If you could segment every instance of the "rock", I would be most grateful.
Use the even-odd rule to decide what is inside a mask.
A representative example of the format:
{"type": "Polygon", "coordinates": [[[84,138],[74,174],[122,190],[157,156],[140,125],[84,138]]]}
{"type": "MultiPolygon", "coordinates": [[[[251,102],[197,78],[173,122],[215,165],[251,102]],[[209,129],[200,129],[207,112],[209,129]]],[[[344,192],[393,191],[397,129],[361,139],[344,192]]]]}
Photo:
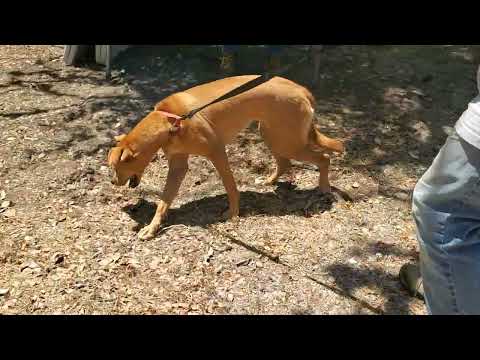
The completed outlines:
{"type": "Polygon", "coordinates": [[[233,294],[229,293],[227,296],[227,300],[231,302],[235,299],[234,298],[233,294]]]}
{"type": "Polygon", "coordinates": [[[0,201],[5,199],[6,195],[6,192],[3,190],[1,190],[0,193],[0,201]]]}
{"type": "Polygon", "coordinates": [[[360,185],[356,182],[355,181],[352,185],[352,188],[356,189],[360,187],[360,185]]]}
{"type": "Polygon", "coordinates": [[[0,208],[7,208],[11,206],[12,205],[11,201],[4,201],[0,204],[0,208]]]}
{"type": "Polygon", "coordinates": [[[44,153],[42,153],[38,155],[38,159],[41,159],[45,157],[47,155],[44,153]]]}

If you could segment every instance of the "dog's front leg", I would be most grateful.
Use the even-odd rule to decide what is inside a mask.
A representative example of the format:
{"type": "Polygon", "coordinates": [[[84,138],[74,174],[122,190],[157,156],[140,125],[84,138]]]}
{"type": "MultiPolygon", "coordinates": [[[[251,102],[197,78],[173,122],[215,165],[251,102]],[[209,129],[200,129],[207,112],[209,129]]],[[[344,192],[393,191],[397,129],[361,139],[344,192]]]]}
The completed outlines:
{"type": "Polygon", "coordinates": [[[188,155],[174,155],[169,160],[169,168],[166,183],[160,200],[157,206],[155,215],[150,224],[142,229],[139,233],[139,239],[145,240],[153,238],[158,230],[162,222],[165,218],[168,210],[171,204],[178,193],[181,184],[188,170],[188,155]]]}
{"type": "Polygon", "coordinates": [[[239,193],[231,170],[229,164],[227,156],[224,148],[218,150],[215,154],[209,157],[209,158],[218,172],[222,180],[224,186],[226,190],[229,202],[229,207],[228,218],[234,218],[239,215],[239,193]]]}

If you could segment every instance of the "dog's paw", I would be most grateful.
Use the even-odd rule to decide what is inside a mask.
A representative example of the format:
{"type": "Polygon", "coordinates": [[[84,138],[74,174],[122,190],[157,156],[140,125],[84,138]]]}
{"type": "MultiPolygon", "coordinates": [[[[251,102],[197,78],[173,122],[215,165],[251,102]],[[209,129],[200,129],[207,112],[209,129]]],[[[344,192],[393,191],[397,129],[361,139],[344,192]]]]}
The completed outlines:
{"type": "Polygon", "coordinates": [[[332,192],[331,190],[331,186],[329,185],[320,185],[318,188],[318,190],[322,193],[326,194],[330,194],[332,192]]]}
{"type": "Polygon", "coordinates": [[[158,229],[157,227],[153,226],[150,224],[142,229],[138,234],[138,238],[141,240],[149,240],[155,237],[156,233],[158,229]]]}
{"type": "Polygon", "coordinates": [[[276,183],[278,179],[277,178],[272,176],[272,177],[269,178],[263,181],[263,185],[267,186],[271,186],[275,184],[276,183]]]}
{"type": "Polygon", "coordinates": [[[223,211],[221,215],[221,220],[225,222],[230,220],[237,219],[239,216],[239,212],[238,210],[233,212],[233,213],[228,209],[224,211],[223,211]]]}

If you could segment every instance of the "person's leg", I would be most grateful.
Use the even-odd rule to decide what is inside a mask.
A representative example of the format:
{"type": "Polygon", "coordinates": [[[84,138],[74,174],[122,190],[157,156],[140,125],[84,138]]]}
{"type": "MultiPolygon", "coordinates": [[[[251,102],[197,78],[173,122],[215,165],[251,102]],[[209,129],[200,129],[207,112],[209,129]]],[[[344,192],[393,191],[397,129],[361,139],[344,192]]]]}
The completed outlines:
{"type": "Polygon", "coordinates": [[[417,228],[417,236],[420,246],[420,265],[427,307],[430,314],[480,314],[480,151],[455,135],[450,136],[431,166],[416,185],[413,196],[413,213],[417,228]]]}

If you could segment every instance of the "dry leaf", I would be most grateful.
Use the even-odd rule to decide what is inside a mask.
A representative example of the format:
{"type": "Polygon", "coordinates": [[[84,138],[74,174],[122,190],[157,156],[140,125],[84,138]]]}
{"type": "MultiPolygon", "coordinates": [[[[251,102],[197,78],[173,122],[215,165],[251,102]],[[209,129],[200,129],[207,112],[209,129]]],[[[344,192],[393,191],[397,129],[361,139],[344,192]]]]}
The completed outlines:
{"type": "Polygon", "coordinates": [[[9,293],[9,289],[7,288],[0,288],[0,296],[3,296],[9,293]]]}
{"type": "Polygon", "coordinates": [[[37,269],[41,267],[38,264],[32,260],[30,260],[25,262],[20,266],[20,270],[22,271],[28,268],[33,269],[37,269]]]}

